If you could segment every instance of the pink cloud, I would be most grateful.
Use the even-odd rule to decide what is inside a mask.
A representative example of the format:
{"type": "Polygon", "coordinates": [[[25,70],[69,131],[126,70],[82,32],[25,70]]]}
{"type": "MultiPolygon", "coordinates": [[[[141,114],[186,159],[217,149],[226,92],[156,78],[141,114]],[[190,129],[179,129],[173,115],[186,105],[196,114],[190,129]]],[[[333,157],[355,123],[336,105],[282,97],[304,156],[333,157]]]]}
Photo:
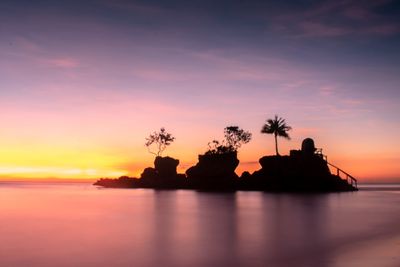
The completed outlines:
{"type": "Polygon", "coordinates": [[[341,1],[322,1],[310,8],[305,10],[297,10],[282,15],[278,15],[272,18],[271,30],[292,35],[295,37],[332,37],[343,36],[352,34],[365,35],[392,35],[400,32],[398,25],[375,11],[379,7],[389,2],[388,0],[366,1],[359,2],[343,0],[341,1]]]}
{"type": "Polygon", "coordinates": [[[23,37],[16,37],[15,42],[17,46],[26,51],[35,52],[39,51],[40,49],[38,45],[34,42],[27,38],[23,37]]]}
{"type": "Polygon", "coordinates": [[[193,56],[196,60],[200,60],[208,64],[212,65],[213,71],[210,75],[214,75],[217,79],[221,79],[233,81],[287,81],[289,77],[293,77],[293,81],[299,77],[303,77],[306,73],[306,71],[301,70],[295,66],[291,62],[273,57],[267,57],[262,59],[258,58],[256,60],[250,57],[231,57],[224,56],[222,52],[218,51],[208,51],[210,52],[194,53],[193,56]]]}
{"type": "Polygon", "coordinates": [[[222,72],[222,77],[229,80],[244,81],[255,81],[276,80],[280,78],[281,78],[281,74],[275,70],[267,70],[249,66],[239,66],[231,67],[227,66],[227,68],[223,69],[222,72]]]}
{"type": "Polygon", "coordinates": [[[132,71],[133,76],[141,79],[153,81],[164,82],[174,82],[186,80],[195,78],[191,75],[187,73],[183,73],[179,71],[175,71],[166,69],[161,67],[142,67],[132,71]]]}
{"type": "Polygon", "coordinates": [[[343,11],[343,15],[351,19],[355,20],[359,20],[372,19],[377,17],[371,12],[371,11],[364,7],[358,6],[352,6],[345,8],[343,11]]]}
{"type": "Polygon", "coordinates": [[[298,136],[310,136],[317,135],[321,130],[321,129],[313,127],[296,127],[295,130],[295,134],[298,136]]]}
{"type": "Polygon", "coordinates": [[[331,86],[323,86],[321,87],[320,88],[319,94],[320,92],[320,94],[325,96],[329,96],[333,95],[335,91],[335,87],[331,86]]]}
{"type": "Polygon", "coordinates": [[[285,90],[294,91],[300,89],[301,89],[305,86],[309,85],[310,83],[310,81],[301,79],[299,80],[295,80],[287,82],[282,84],[283,88],[287,89],[285,90]]]}
{"type": "Polygon", "coordinates": [[[303,36],[315,36],[330,37],[341,36],[350,33],[350,30],[346,28],[334,26],[325,25],[325,24],[318,22],[311,22],[307,21],[300,24],[300,28],[301,28],[303,32],[303,36]]]}
{"type": "Polygon", "coordinates": [[[351,106],[356,107],[361,105],[365,103],[364,101],[355,99],[347,99],[343,100],[343,103],[349,106],[351,106]]]}
{"type": "Polygon", "coordinates": [[[104,4],[112,8],[115,8],[127,11],[136,12],[141,14],[154,15],[158,15],[166,11],[166,9],[164,9],[158,6],[141,3],[130,2],[124,1],[115,0],[113,1],[105,1],[104,4]]]}
{"type": "Polygon", "coordinates": [[[398,25],[394,24],[384,24],[380,25],[377,25],[369,27],[364,30],[365,33],[383,35],[390,35],[395,34],[400,32],[400,29],[398,25]]]}
{"type": "Polygon", "coordinates": [[[78,61],[76,59],[65,57],[60,57],[62,58],[57,58],[46,60],[46,62],[56,67],[63,68],[75,68],[79,66],[80,65],[78,61]]]}

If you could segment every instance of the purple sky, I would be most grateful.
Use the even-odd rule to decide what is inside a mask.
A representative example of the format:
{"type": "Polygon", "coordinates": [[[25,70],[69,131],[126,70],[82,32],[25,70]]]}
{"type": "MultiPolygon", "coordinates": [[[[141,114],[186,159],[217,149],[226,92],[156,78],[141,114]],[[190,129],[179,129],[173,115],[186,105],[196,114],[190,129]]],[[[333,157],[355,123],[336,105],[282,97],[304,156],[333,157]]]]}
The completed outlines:
{"type": "Polygon", "coordinates": [[[120,173],[139,174],[143,166],[153,163],[143,144],[145,136],[163,125],[178,138],[167,154],[180,158],[182,171],[195,162],[198,154],[206,150],[208,141],[221,137],[224,126],[236,124],[254,133],[253,142],[241,148],[239,157],[243,163],[238,171],[258,169],[257,161],[260,156],[274,152],[273,137],[259,134],[263,122],[276,114],[284,117],[293,128],[292,141],[280,140],[282,152],[287,153],[292,148],[298,148],[305,137],[313,137],[335,163],[356,176],[363,178],[399,178],[400,94],[400,6],[398,1],[283,1],[279,4],[265,1],[169,1],[99,1],[17,1],[0,1],[0,97],[2,129],[0,133],[0,176],[32,174],[54,176],[82,175],[86,177],[120,173]]]}

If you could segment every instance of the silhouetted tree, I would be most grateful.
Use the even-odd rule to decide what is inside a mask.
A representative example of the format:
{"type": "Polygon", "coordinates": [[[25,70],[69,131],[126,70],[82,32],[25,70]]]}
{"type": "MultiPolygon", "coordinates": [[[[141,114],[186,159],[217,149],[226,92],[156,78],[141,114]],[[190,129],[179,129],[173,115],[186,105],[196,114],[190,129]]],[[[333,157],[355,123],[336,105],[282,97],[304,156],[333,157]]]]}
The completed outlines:
{"type": "Polygon", "coordinates": [[[232,148],[227,146],[223,143],[225,143],[224,140],[221,144],[218,140],[214,140],[208,143],[209,148],[206,154],[223,154],[231,152],[233,152],[232,148]]]}
{"type": "Polygon", "coordinates": [[[261,133],[272,134],[274,134],[275,140],[276,155],[279,155],[278,148],[277,138],[278,136],[283,137],[290,140],[290,138],[287,132],[288,131],[292,129],[291,127],[287,125],[284,119],[275,115],[275,119],[267,119],[266,123],[262,126],[261,133]]]}
{"type": "Polygon", "coordinates": [[[242,129],[237,126],[229,126],[224,128],[224,133],[225,139],[221,142],[214,140],[212,142],[208,143],[209,149],[205,154],[223,154],[232,152],[236,152],[242,145],[247,143],[251,140],[252,134],[249,132],[242,129]]]}
{"type": "Polygon", "coordinates": [[[165,127],[161,127],[159,132],[154,132],[152,135],[151,133],[147,139],[146,137],[146,141],[145,145],[150,153],[155,155],[157,156],[161,156],[163,151],[165,150],[167,146],[171,144],[175,139],[170,133],[166,132],[165,127]],[[154,144],[158,152],[154,152],[149,148],[154,144]]]}
{"type": "Polygon", "coordinates": [[[224,134],[227,145],[229,147],[234,151],[236,151],[240,148],[242,144],[244,144],[248,143],[251,139],[252,135],[249,131],[245,131],[237,126],[229,126],[224,129],[224,134]]]}

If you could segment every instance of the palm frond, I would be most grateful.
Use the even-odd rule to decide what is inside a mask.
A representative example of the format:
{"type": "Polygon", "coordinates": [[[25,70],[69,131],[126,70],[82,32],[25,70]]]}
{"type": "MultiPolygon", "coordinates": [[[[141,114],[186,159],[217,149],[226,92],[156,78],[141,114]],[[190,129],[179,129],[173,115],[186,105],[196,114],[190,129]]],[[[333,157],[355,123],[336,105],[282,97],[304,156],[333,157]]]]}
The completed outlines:
{"type": "Polygon", "coordinates": [[[285,138],[290,140],[290,136],[287,132],[291,130],[293,128],[286,124],[286,120],[282,118],[277,115],[275,115],[273,119],[267,119],[264,125],[262,126],[261,133],[272,134],[276,136],[284,137],[285,138]]]}

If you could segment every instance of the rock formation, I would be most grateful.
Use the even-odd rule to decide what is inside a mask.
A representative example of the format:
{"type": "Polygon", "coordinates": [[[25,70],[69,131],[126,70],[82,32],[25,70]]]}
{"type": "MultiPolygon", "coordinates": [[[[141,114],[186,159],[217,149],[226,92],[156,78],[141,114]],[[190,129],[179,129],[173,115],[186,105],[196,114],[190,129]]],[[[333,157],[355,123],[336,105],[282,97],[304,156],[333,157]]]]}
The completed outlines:
{"type": "Polygon", "coordinates": [[[121,187],[167,189],[191,189],[215,191],[252,190],[279,192],[326,192],[353,191],[358,189],[337,175],[331,174],[328,164],[321,152],[316,150],[313,139],[308,138],[303,141],[302,150],[292,150],[289,156],[264,156],[258,160],[262,168],[251,174],[245,171],[239,179],[235,171],[239,163],[236,151],[218,152],[208,152],[198,157],[198,163],[187,170],[185,175],[176,173],[179,160],[169,157],[156,157],[153,168],[145,168],[139,179],[124,176],[117,179],[101,179],[95,184],[107,187],[121,187]]]}
{"type": "Polygon", "coordinates": [[[194,188],[204,190],[235,190],[238,177],[235,170],[239,163],[239,161],[237,158],[237,152],[228,152],[230,153],[216,154],[209,154],[199,155],[197,164],[186,171],[187,178],[190,183],[194,188]]]}

